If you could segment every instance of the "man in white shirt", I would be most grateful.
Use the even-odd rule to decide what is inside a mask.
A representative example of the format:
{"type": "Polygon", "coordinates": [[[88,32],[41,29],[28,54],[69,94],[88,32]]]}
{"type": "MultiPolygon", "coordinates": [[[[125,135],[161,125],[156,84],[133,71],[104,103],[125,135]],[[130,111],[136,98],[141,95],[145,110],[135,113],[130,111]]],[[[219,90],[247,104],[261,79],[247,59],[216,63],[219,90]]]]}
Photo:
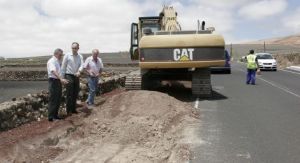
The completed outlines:
{"type": "Polygon", "coordinates": [[[62,93],[62,87],[61,83],[66,84],[69,82],[67,80],[60,77],[61,69],[60,62],[61,64],[61,59],[63,55],[63,51],[60,49],[56,49],[54,52],[54,56],[49,59],[47,63],[48,81],[49,85],[48,90],[49,88],[49,93],[48,112],[48,120],[50,121],[62,119],[58,116],[58,111],[60,106],[62,93]]]}
{"type": "Polygon", "coordinates": [[[94,49],[92,52],[92,56],[88,57],[85,62],[84,65],[84,69],[87,71],[88,75],[88,82],[89,92],[87,102],[88,106],[93,106],[94,104],[94,99],[95,95],[98,85],[100,73],[101,73],[104,67],[103,68],[103,64],[101,58],[97,57],[99,56],[99,51],[98,49],[94,49]]]}
{"type": "Polygon", "coordinates": [[[79,48],[79,44],[77,42],[73,42],[72,45],[72,53],[69,53],[64,56],[62,64],[62,76],[70,82],[66,85],[66,106],[67,114],[70,115],[73,113],[76,114],[78,113],[76,109],[76,103],[78,96],[80,83],[79,80],[80,75],[80,71],[82,71],[83,65],[84,64],[82,55],[78,53],[79,48]]]}

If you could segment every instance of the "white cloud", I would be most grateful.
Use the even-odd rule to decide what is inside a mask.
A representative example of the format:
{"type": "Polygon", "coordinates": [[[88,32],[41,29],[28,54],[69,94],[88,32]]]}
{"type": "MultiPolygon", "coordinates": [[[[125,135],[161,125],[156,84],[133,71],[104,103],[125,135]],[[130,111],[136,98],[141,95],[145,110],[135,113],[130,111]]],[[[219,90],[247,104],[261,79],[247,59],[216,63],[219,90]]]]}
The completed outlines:
{"type": "Polygon", "coordinates": [[[129,49],[130,27],[131,22],[137,21],[139,16],[143,14],[143,9],[139,7],[136,3],[130,3],[127,1],[109,0],[111,1],[88,0],[84,1],[78,0],[61,0],[57,1],[49,0],[26,0],[26,2],[21,0],[2,0],[0,8],[0,49],[1,47],[0,56],[11,57],[19,57],[43,55],[50,55],[54,49],[58,47],[62,48],[66,51],[70,51],[70,44],[74,41],[78,41],[81,46],[81,52],[89,52],[94,48],[98,48],[102,51],[117,51],[129,49]]]}
{"type": "Polygon", "coordinates": [[[206,20],[208,26],[215,26],[218,32],[225,32],[231,30],[233,22],[229,10],[223,9],[217,6],[202,3],[192,0],[188,3],[179,0],[162,2],[162,0],[145,0],[141,1],[135,0],[112,0],[108,1],[102,0],[59,0],[55,1],[51,0],[28,0],[24,1],[18,0],[2,0],[0,8],[0,19],[1,23],[0,30],[0,49],[1,47],[0,55],[7,57],[15,56],[19,57],[41,55],[48,55],[52,53],[53,49],[59,47],[64,49],[64,51],[69,51],[71,42],[76,41],[80,43],[81,52],[90,52],[91,49],[98,48],[102,51],[121,51],[129,49],[130,29],[130,24],[137,21],[139,16],[157,16],[161,10],[163,5],[173,5],[179,14],[179,21],[184,29],[196,29],[197,25],[197,19],[206,20]]]}
{"type": "Polygon", "coordinates": [[[204,6],[211,6],[225,9],[232,8],[236,7],[247,2],[252,2],[255,0],[191,0],[195,2],[195,3],[202,4],[204,6]]]}
{"type": "Polygon", "coordinates": [[[246,4],[239,10],[239,14],[244,18],[254,20],[258,20],[263,19],[267,17],[276,15],[277,14],[281,13],[287,8],[287,4],[286,0],[261,0],[259,1],[254,2],[247,4],[246,4]]]}
{"type": "Polygon", "coordinates": [[[196,2],[189,6],[187,6],[178,2],[172,4],[178,12],[178,20],[181,25],[183,30],[196,30],[197,28],[197,20],[203,21],[203,19],[206,23],[206,27],[215,27],[217,33],[219,33],[224,36],[226,42],[231,42],[233,38],[229,36],[232,31],[233,33],[235,21],[232,14],[231,10],[227,8],[223,7],[213,6],[209,4],[205,4],[205,5],[201,2],[196,2]]]}
{"type": "Polygon", "coordinates": [[[281,24],[286,28],[289,30],[290,30],[294,33],[300,33],[300,7],[298,9],[291,14],[285,17],[281,20],[281,24]]]}
{"type": "MultiPolygon", "coordinates": [[[[237,18],[236,12],[242,7],[239,13],[246,18],[253,19],[264,18],[282,12],[286,7],[286,2],[282,0],[265,1],[259,0],[190,0],[89,0],[0,0],[0,49],[1,47],[0,56],[11,57],[19,57],[43,55],[50,55],[54,49],[59,47],[66,51],[70,51],[70,45],[74,40],[80,43],[80,52],[89,52],[94,48],[99,48],[101,52],[118,51],[124,51],[129,49],[130,33],[130,23],[138,21],[138,17],[143,16],[157,16],[161,10],[163,5],[170,5],[174,6],[178,13],[178,19],[181,25],[184,30],[195,30],[197,27],[197,19],[206,21],[207,26],[214,26],[217,32],[223,34],[228,42],[239,39],[233,35],[236,29],[235,25],[240,22],[237,18]]],[[[297,20],[296,12],[294,18],[294,25],[290,23],[286,25],[290,27],[297,26],[297,20]]]]}

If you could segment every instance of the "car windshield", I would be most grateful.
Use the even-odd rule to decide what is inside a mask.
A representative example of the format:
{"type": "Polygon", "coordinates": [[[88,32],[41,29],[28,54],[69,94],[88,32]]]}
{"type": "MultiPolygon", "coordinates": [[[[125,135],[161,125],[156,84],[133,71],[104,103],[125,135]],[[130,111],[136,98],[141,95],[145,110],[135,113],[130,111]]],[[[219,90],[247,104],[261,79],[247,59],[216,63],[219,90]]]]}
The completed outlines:
{"type": "Polygon", "coordinates": [[[273,59],[273,57],[269,54],[259,54],[258,56],[257,54],[257,59],[273,59]]]}

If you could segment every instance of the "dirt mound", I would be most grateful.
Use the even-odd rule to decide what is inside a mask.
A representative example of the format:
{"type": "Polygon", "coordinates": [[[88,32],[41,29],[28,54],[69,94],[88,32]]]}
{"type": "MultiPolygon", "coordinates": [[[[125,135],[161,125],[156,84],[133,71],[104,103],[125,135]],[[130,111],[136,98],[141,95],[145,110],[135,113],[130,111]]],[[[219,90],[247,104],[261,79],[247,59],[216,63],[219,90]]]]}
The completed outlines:
{"type": "MultiPolygon", "coordinates": [[[[189,149],[194,135],[189,134],[193,132],[187,131],[193,129],[193,125],[197,124],[199,115],[191,106],[165,94],[157,92],[145,91],[129,91],[114,95],[106,99],[104,104],[96,107],[91,113],[85,114],[80,118],[73,120],[69,120],[70,125],[51,131],[47,135],[39,136],[30,140],[24,141],[17,144],[14,148],[10,157],[0,161],[1,162],[9,160],[19,162],[25,161],[32,162],[37,161],[70,162],[184,162],[189,160],[190,154],[189,149]]],[[[104,98],[97,98],[99,104],[104,98]]]]}

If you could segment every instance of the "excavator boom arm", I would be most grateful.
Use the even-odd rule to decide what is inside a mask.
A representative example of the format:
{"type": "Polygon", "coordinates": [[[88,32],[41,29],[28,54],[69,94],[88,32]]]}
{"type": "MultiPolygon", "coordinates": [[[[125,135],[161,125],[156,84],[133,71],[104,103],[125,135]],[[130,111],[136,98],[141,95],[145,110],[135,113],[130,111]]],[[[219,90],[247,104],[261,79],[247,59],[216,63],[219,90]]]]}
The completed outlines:
{"type": "Polygon", "coordinates": [[[164,31],[181,31],[181,27],[178,21],[177,20],[177,13],[173,7],[169,7],[165,6],[160,14],[161,18],[162,17],[161,21],[162,19],[162,26],[161,30],[164,31]]]}

